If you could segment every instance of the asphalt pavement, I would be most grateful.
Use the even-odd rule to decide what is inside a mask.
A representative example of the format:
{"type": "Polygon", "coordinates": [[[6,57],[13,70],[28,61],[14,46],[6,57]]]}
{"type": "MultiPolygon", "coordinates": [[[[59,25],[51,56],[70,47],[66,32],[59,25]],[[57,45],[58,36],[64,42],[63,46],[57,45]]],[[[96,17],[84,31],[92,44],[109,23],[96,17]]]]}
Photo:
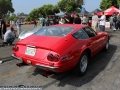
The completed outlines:
{"type": "MultiPolygon", "coordinates": [[[[17,60],[16,60],[11,57],[12,51],[11,52],[12,46],[9,46],[1,47],[1,45],[3,41],[1,39],[0,42],[0,60],[4,62],[0,64],[0,86],[17,86],[21,85],[30,86],[42,86],[43,88],[43,90],[120,90],[120,39],[120,31],[113,32],[115,31],[108,29],[106,30],[110,35],[111,39],[110,40],[110,46],[108,52],[100,52],[92,58],[87,72],[84,77],[79,77],[75,75],[69,71],[64,73],[56,74],[53,75],[48,78],[47,78],[42,75],[45,71],[39,69],[31,66],[26,66],[20,67],[16,66],[17,60]]],[[[31,30],[35,27],[32,25],[23,25],[22,28],[22,30],[31,30]]],[[[18,41],[17,37],[14,43],[18,41]]]]}

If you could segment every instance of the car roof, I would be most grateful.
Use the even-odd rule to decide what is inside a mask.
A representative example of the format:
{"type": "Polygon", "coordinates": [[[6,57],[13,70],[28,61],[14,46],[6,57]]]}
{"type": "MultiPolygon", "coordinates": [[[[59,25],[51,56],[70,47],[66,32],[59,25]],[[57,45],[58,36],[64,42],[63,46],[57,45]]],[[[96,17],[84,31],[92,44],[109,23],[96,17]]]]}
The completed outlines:
{"type": "Polygon", "coordinates": [[[76,24],[58,24],[56,25],[51,25],[54,26],[63,26],[72,27],[78,29],[79,28],[83,28],[87,26],[88,25],[76,24]]]}

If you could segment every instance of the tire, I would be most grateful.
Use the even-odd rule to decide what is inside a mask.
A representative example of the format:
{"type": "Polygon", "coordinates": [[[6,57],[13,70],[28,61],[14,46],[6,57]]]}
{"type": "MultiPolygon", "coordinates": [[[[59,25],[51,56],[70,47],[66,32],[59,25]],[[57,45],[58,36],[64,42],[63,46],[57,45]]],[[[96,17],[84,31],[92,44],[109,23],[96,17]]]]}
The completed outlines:
{"type": "Polygon", "coordinates": [[[103,51],[106,51],[104,52],[108,51],[109,47],[109,38],[106,43],[104,49],[103,47],[103,51]]]}
{"type": "Polygon", "coordinates": [[[86,73],[88,66],[89,57],[87,52],[83,52],[81,56],[79,61],[78,62],[77,67],[76,65],[75,71],[77,75],[82,76],[86,73]],[[84,64],[84,65],[83,66],[83,64],[84,64]]]}

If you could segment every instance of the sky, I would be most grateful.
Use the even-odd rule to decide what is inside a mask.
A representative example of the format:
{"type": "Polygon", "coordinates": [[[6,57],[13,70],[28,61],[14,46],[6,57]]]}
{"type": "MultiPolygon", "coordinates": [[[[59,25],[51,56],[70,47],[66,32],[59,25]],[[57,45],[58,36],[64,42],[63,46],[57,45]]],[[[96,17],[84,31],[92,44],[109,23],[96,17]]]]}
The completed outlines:
{"type": "MultiPolygon", "coordinates": [[[[23,13],[28,14],[32,11],[30,10],[33,10],[35,8],[41,7],[42,5],[47,4],[52,4],[53,5],[58,4],[56,3],[60,1],[58,0],[12,0],[13,6],[13,7],[15,10],[15,14],[23,12],[23,13]]],[[[85,7],[85,11],[86,9],[89,13],[90,12],[98,8],[99,9],[100,2],[103,0],[85,0],[85,5],[82,6],[85,7]]]]}

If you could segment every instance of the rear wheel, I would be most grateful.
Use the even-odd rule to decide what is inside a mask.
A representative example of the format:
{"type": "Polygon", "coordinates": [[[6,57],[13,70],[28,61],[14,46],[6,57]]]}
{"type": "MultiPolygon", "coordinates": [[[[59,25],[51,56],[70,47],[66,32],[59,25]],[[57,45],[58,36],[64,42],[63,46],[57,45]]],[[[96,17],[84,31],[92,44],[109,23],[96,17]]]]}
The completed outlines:
{"type": "Polygon", "coordinates": [[[75,69],[77,75],[82,76],[86,73],[88,65],[89,57],[88,58],[88,53],[87,52],[83,52],[83,54],[82,54],[78,63],[75,69]]]}

